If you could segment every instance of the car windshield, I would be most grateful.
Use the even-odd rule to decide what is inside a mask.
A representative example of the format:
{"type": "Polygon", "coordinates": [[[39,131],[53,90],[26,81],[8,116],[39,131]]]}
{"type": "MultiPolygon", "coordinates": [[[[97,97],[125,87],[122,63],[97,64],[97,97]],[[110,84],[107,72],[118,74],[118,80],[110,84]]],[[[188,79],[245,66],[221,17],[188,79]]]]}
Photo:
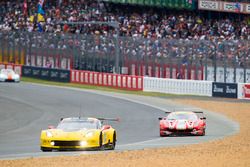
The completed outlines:
{"type": "Polygon", "coordinates": [[[71,121],[62,121],[57,127],[57,129],[61,129],[65,131],[74,131],[88,129],[97,129],[98,127],[96,122],[94,121],[85,120],[83,121],[81,120],[75,121],[69,120],[71,121]]]}
{"type": "Polygon", "coordinates": [[[2,69],[1,72],[3,74],[7,74],[5,75],[10,74],[14,74],[14,71],[11,69],[2,69]]]}
{"type": "Polygon", "coordinates": [[[168,120],[178,120],[182,119],[194,121],[198,119],[197,115],[194,113],[185,113],[187,112],[183,113],[185,112],[181,113],[177,112],[175,113],[170,113],[167,117],[168,120]]]}

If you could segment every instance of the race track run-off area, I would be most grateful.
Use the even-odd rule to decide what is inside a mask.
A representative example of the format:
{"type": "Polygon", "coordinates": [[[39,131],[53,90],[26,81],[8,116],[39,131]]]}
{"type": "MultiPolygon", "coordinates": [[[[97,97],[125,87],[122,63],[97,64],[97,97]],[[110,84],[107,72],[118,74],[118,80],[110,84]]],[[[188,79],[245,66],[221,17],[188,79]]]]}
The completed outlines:
{"type": "Polygon", "coordinates": [[[224,137],[239,132],[239,124],[223,116],[209,111],[204,111],[207,118],[207,125],[206,136],[167,137],[161,138],[159,135],[159,124],[158,117],[164,116],[166,111],[173,109],[194,108],[190,106],[183,106],[177,105],[171,101],[171,98],[163,98],[122,94],[109,92],[71,88],[48,86],[26,83],[0,83],[0,159],[12,159],[29,157],[67,155],[92,154],[97,152],[95,151],[51,152],[47,153],[40,151],[40,133],[42,129],[47,129],[49,125],[55,125],[59,122],[60,118],[81,116],[84,117],[98,117],[119,118],[121,122],[109,122],[117,132],[117,144],[116,151],[163,147],[192,144],[204,142],[224,137]]]}

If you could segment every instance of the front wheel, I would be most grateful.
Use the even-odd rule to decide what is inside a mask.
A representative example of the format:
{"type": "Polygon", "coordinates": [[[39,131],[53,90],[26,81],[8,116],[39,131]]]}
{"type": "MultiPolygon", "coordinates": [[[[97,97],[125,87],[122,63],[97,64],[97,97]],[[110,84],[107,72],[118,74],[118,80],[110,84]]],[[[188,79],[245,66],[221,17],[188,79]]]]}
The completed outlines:
{"type": "Polygon", "coordinates": [[[44,152],[52,152],[52,149],[44,147],[41,147],[41,150],[44,152]]]}
{"type": "Polygon", "coordinates": [[[99,140],[99,150],[104,150],[104,148],[102,142],[102,133],[100,133],[99,140]]]}

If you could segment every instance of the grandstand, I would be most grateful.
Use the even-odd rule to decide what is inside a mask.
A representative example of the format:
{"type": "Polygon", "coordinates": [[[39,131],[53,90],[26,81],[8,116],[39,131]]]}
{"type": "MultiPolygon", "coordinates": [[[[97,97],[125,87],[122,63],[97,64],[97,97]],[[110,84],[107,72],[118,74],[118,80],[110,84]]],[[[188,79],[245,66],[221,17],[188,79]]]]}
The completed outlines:
{"type": "MultiPolygon", "coordinates": [[[[240,2],[248,2],[231,0],[225,1],[184,0],[180,1],[175,0],[171,1],[111,0],[98,1],[88,0],[74,0],[46,1],[38,8],[38,1],[24,0],[13,1],[7,0],[0,1],[0,29],[1,35],[6,38],[0,42],[4,44],[1,49],[1,54],[0,61],[9,62],[17,62],[11,59],[18,57],[21,59],[26,59],[24,64],[32,64],[38,66],[44,66],[42,61],[46,62],[51,60],[54,68],[62,68],[50,56],[54,56],[62,53],[59,57],[65,58],[72,64],[65,66],[77,69],[106,72],[114,72],[113,68],[116,61],[115,52],[116,45],[115,40],[116,33],[113,27],[106,25],[94,25],[90,24],[76,25],[66,24],[61,22],[111,22],[115,21],[119,23],[119,65],[123,70],[119,72],[135,75],[145,75],[175,78],[174,69],[179,75],[181,72],[183,79],[190,79],[190,72],[184,72],[185,70],[198,69],[209,66],[216,68],[217,67],[229,68],[233,69],[240,68],[244,68],[244,78],[248,77],[246,69],[250,67],[250,52],[249,48],[250,32],[250,12],[249,8],[250,4],[240,2]],[[8,48],[14,45],[23,53],[11,58],[5,58],[16,52],[8,48]],[[223,4],[225,8],[222,9],[210,8],[215,6],[219,3],[223,4]],[[14,40],[16,36],[20,36],[20,40],[13,42],[5,42],[14,40]],[[32,55],[44,57],[42,59],[36,58],[32,61],[32,55]],[[167,75],[166,68],[170,68],[171,74],[167,75]],[[48,48],[52,51],[42,52],[44,48],[48,48]],[[22,54],[26,55],[26,58],[20,58],[22,54]],[[30,43],[31,39],[37,43],[30,43]],[[48,56],[49,52],[56,52],[48,56]],[[17,42],[22,40],[22,44],[17,42]],[[30,49],[25,49],[28,45],[30,49]]],[[[203,75],[207,79],[207,71],[203,75]]],[[[198,72],[196,72],[196,79],[198,79],[198,72]]]]}

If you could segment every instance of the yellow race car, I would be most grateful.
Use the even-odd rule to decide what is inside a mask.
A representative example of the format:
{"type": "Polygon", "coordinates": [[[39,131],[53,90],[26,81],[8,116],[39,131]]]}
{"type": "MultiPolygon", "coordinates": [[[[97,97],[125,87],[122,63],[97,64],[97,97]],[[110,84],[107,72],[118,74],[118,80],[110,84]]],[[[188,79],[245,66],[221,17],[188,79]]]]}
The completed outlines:
{"type": "Polygon", "coordinates": [[[116,131],[109,125],[104,125],[102,124],[104,120],[111,121],[118,121],[118,119],[92,118],[74,117],[69,118],[62,118],[60,122],[57,127],[49,126],[49,129],[41,131],[40,146],[42,151],[63,150],[107,150],[107,149],[111,150],[115,150],[116,140],[116,131]]]}

